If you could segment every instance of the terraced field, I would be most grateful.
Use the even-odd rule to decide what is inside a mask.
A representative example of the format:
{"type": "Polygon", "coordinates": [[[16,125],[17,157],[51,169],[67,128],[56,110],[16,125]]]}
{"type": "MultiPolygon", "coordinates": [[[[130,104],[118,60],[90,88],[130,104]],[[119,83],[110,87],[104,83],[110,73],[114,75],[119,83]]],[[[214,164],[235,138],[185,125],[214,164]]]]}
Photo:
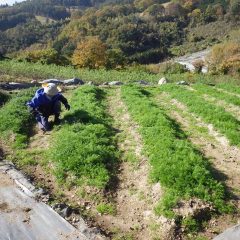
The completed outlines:
{"type": "Polygon", "coordinates": [[[43,135],[36,130],[34,122],[23,104],[33,95],[35,89],[25,90],[17,94],[10,95],[0,92],[0,124],[1,144],[6,156],[26,172],[33,177],[36,183],[46,188],[52,195],[52,202],[66,202],[76,209],[92,225],[100,227],[108,239],[211,239],[226,228],[235,224],[239,216],[240,158],[240,96],[237,86],[220,84],[214,87],[198,84],[190,86],[178,86],[172,83],[160,86],[148,86],[126,85],[119,87],[82,86],[74,90],[68,90],[64,93],[69,100],[71,107],[70,112],[63,112],[62,124],[54,127],[50,133],[43,135]]]}

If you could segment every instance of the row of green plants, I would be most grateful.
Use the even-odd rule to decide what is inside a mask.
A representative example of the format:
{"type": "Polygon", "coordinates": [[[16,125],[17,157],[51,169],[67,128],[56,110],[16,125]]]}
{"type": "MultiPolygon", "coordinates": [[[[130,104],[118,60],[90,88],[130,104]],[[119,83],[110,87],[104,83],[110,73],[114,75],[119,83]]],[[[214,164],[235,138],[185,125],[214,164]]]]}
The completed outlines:
{"type": "Polygon", "coordinates": [[[231,93],[233,93],[240,94],[240,90],[239,86],[233,85],[235,84],[227,83],[223,83],[219,84],[216,86],[231,93]]]}
{"type": "Polygon", "coordinates": [[[220,211],[225,211],[227,208],[224,202],[226,196],[224,186],[213,177],[210,163],[202,155],[187,139],[186,135],[181,131],[178,124],[167,116],[165,111],[160,107],[154,104],[149,97],[150,92],[135,86],[124,86],[122,89],[122,97],[127,105],[130,112],[135,121],[139,124],[144,143],[144,148],[148,156],[152,168],[150,173],[151,179],[155,182],[159,181],[161,185],[166,191],[159,205],[156,209],[157,213],[166,215],[168,217],[173,217],[174,213],[172,210],[176,205],[180,199],[198,198],[213,203],[216,208],[220,211]]]}
{"type": "Polygon", "coordinates": [[[213,85],[221,86],[222,84],[227,82],[231,85],[237,87],[240,85],[240,79],[229,75],[214,75],[209,73],[209,74],[194,73],[190,72],[186,72],[184,73],[166,73],[165,75],[170,82],[174,82],[185,81],[189,83],[201,83],[213,85]]]}
{"type": "Polygon", "coordinates": [[[206,101],[201,95],[201,93],[191,91],[182,86],[177,86],[170,84],[161,87],[157,90],[160,92],[166,92],[170,94],[172,98],[174,98],[186,105],[191,112],[201,117],[203,121],[207,123],[212,124],[217,130],[228,138],[230,144],[235,145],[240,145],[240,122],[229,113],[225,111],[223,107],[217,106],[206,101]]]}
{"type": "Polygon", "coordinates": [[[6,102],[9,100],[10,96],[6,93],[2,91],[0,91],[0,106],[1,106],[6,102]]]}
{"type": "Polygon", "coordinates": [[[108,124],[110,120],[106,114],[105,114],[103,101],[104,93],[101,89],[93,86],[84,86],[74,91],[70,100],[71,109],[64,117],[62,126],[52,133],[52,145],[49,151],[49,159],[55,163],[55,172],[57,179],[61,182],[72,182],[76,185],[87,185],[102,188],[106,187],[109,182],[114,171],[114,167],[116,163],[116,151],[112,137],[113,133],[109,125],[108,124]]]}
{"type": "Polygon", "coordinates": [[[21,148],[26,146],[28,139],[30,133],[33,125],[33,118],[27,109],[26,103],[34,94],[35,89],[31,89],[25,90],[12,97],[9,101],[5,103],[0,110],[0,132],[2,140],[9,144],[9,143],[13,146],[17,148],[21,148]]]}
{"type": "Polygon", "coordinates": [[[37,79],[56,78],[63,79],[76,77],[81,79],[85,81],[92,81],[96,83],[102,83],[112,81],[116,81],[129,82],[136,81],[144,79],[145,81],[152,82],[156,82],[161,77],[156,74],[152,74],[140,69],[132,70],[106,70],[104,69],[92,70],[81,68],[83,69],[76,69],[70,66],[58,66],[53,64],[49,65],[38,63],[20,62],[12,60],[7,61],[0,61],[0,75],[11,75],[30,79],[28,78],[37,79]]]}
{"type": "Polygon", "coordinates": [[[212,96],[217,99],[223,100],[228,103],[235,105],[240,106],[240,98],[236,96],[232,95],[229,94],[218,90],[219,89],[213,88],[213,87],[202,84],[197,84],[193,85],[193,88],[199,92],[197,93],[204,94],[202,95],[206,94],[210,96],[212,96]]]}

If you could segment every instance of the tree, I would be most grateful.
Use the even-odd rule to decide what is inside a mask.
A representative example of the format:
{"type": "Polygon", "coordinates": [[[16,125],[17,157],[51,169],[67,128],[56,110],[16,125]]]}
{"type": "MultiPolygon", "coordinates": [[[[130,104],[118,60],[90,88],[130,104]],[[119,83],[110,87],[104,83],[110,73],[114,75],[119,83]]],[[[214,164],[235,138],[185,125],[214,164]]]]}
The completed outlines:
{"type": "Polygon", "coordinates": [[[78,44],[77,47],[74,52],[72,58],[72,62],[75,66],[80,68],[85,67],[92,69],[95,69],[106,65],[106,45],[97,37],[89,37],[78,44]]]}
{"type": "Polygon", "coordinates": [[[48,49],[37,50],[27,51],[23,51],[18,57],[19,60],[25,60],[31,62],[40,62],[44,64],[60,64],[60,59],[56,50],[52,48],[48,48],[48,49]]]}
{"type": "Polygon", "coordinates": [[[231,14],[236,15],[234,16],[239,16],[240,14],[240,0],[231,0],[230,3],[230,10],[231,14]]]}
{"type": "Polygon", "coordinates": [[[225,73],[238,74],[239,76],[240,70],[240,45],[236,42],[229,41],[221,44],[215,45],[212,49],[212,50],[207,59],[209,70],[214,73],[222,73],[227,74],[225,73]]]}

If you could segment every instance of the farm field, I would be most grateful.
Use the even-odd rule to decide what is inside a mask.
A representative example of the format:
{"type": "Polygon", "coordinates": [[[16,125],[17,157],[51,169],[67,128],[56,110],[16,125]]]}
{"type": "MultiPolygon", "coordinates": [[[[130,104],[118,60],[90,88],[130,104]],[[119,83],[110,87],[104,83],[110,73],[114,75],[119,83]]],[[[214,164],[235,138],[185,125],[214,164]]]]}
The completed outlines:
{"type": "MultiPolygon", "coordinates": [[[[23,171],[31,177],[37,185],[45,188],[51,195],[49,204],[64,202],[68,204],[92,226],[98,226],[107,238],[116,240],[153,239],[189,239],[202,240],[211,239],[229,227],[235,225],[239,219],[240,155],[240,98],[239,89],[234,85],[219,84],[215,86],[196,84],[189,86],[180,86],[172,83],[159,86],[155,85],[146,86],[130,85],[101,87],[84,85],[75,89],[66,89],[64,94],[68,99],[71,106],[71,111],[63,111],[61,125],[53,127],[51,132],[44,134],[37,130],[33,119],[28,112],[24,104],[30,99],[36,89],[23,90],[17,93],[0,92],[0,142],[6,158],[12,161],[23,171]]],[[[68,220],[74,223],[70,216],[68,220]]]]}

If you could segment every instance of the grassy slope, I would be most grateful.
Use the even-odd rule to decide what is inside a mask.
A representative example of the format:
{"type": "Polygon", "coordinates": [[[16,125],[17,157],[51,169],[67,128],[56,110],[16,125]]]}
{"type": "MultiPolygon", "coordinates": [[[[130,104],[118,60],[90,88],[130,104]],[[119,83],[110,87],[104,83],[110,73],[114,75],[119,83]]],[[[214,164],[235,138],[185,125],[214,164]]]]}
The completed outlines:
{"type": "Polygon", "coordinates": [[[223,83],[219,84],[216,86],[222,89],[230,92],[231,93],[240,94],[240,90],[239,86],[233,85],[235,84],[226,83],[223,83]]]}

